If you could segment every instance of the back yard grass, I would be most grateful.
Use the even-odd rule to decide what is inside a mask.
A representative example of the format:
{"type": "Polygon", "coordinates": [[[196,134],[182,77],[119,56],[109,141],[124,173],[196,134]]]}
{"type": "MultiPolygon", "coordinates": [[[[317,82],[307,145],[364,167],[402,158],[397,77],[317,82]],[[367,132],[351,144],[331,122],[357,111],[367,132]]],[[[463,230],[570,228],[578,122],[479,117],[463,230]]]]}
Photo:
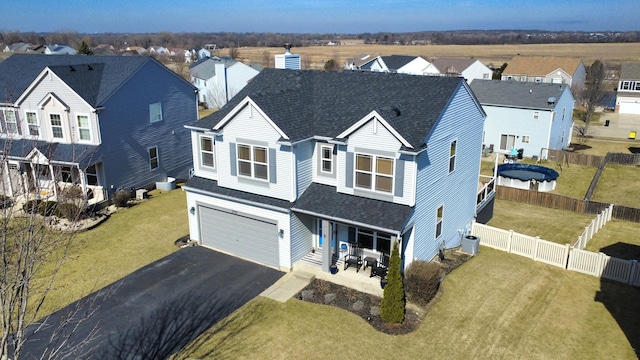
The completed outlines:
{"type": "Polygon", "coordinates": [[[601,284],[600,279],[556,268],[519,256],[481,247],[479,254],[448,275],[442,284],[443,292],[428,311],[417,331],[406,335],[387,335],[375,330],[362,318],[345,310],[293,299],[283,303],[260,297],[250,302],[188,346],[174,358],[264,359],[317,358],[333,357],[346,358],[379,358],[510,359],[636,359],[630,340],[637,344],[640,313],[635,310],[640,298],[640,291],[627,285],[612,283],[601,284]]]}
{"type": "Polygon", "coordinates": [[[607,164],[600,178],[594,194],[591,200],[595,201],[611,203],[631,207],[640,207],[640,172],[640,167],[614,164],[607,164]]]}

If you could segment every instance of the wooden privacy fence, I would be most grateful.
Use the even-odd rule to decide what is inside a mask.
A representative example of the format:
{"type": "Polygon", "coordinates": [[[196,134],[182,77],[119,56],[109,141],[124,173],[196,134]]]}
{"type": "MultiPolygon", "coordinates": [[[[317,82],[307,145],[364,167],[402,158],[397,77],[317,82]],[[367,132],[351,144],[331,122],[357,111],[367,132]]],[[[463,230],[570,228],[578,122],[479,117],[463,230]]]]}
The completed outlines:
{"type": "Polygon", "coordinates": [[[527,257],[537,261],[558,267],[629,284],[640,287],[640,266],[636,260],[625,260],[609,256],[603,253],[595,253],[574,248],[568,244],[562,245],[533,237],[517,233],[513,231],[500,229],[474,222],[471,231],[472,235],[479,237],[481,245],[527,257]]]}
{"type": "MultiPolygon", "coordinates": [[[[496,186],[496,198],[499,199],[525,203],[533,205],[594,215],[599,213],[610,206],[610,204],[572,198],[567,196],[545,192],[540,192],[502,186],[496,186]]],[[[612,218],[620,220],[635,222],[640,223],[640,209],[621,206],[613,204],[612,218]]]]}
{"type": "Polygon", "coordinates": [[[611,220],[613,211],[613,205],[610,206],[597,215],[595,219],[587,226],[586,226],[584,231],[578,238],[578,239],[574,245],[574,248],[579,249],[584,249],[588,243],[599,230],[607,223],[611,220]]]}
{"type": "Polygon", "coordinates": [[[561,150],[546,149],[548,160],[563,163],[593,167],[598,167],[606,157],[606,162],[625,165],[640,165],[640,154],[614,153],[607,153],[606,156],[592,155],[577,153],[561,150]]]}

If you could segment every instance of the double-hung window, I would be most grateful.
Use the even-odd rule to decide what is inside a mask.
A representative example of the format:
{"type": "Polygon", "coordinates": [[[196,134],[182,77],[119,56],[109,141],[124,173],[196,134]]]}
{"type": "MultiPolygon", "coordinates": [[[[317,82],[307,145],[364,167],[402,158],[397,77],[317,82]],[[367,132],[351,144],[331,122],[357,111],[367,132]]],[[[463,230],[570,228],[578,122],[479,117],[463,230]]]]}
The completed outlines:
{"type": "Polygon", "coordinates": [[[333,146],[327,145],[322,145],[321,148],[321,172],[330,174],[333,173],[333,146]]]}
{"type": "Polygon", "coordinates": [[[436,238],[440,237],[442,233],[443,210],[443,206],[440,206],[437,210],[436,226],[436,230],[435,234],[436,238]]]}
{"type": "Polygon", "coordinates": [[[5,110],[5,122],[6,130],[7,134],[17,134],[18,132],[16,114],[14,110],[5,110]]]}
{"type": "Polygon", "coordinates": [[[239,175],[264,180],[268,180],[268,159],[267,148],[265,147],[253,145],[237,144],[237,153],[238,171],[239,175]]]}
{"type": "Polygon", "coordinates": [[[450,147],[449,169],[449,173],[453,172],[455,169],[455,163],[457,148],[457,141],[455,140],[451,142],[450,147]]]}
{"type": "Polygon", "coordinates": [[[209,168],[215,168],[214,150],[213,143],[213,138],[208,136],[200,136],[200,150],[201,166],[209,168]]]}
{"type": "Polygon", "coordinates": [[[394,159],[386,157],[373,155],[363,154],[356,154],[355,179],[355,186],[359,188],[383,192],[391,193],[393,188],[394,166],[394,159]]]}
{"type": "Polygon", "coordinates": [[[159,167],[159,164],[158,147],[156,146],[148,148],[149,156],[150,169],[153,170],[159,167]]]}
{"type": "Polygon", "coordinates": [[[163,120],[162,106],[161,102],[157,102],[159,103],[155,103],[149,104],[149,111],[150,123],[158,122],[163,120]]]}
{"type": "Polygon", "coordinates": [[[64,135],[62,126],[62,122],[60,114],[50,114],[51,129],[53,138],[64,138],[64,135]]]}
{"type": "Polygon", "coordinates": [[[26,119],[28,127],[29,135],[36,137],[40,136],[39,135],[39,126],[36,112],[26,112],[26,119]]]}
{"type": "Polygon", "coordinates": [[[77,120],[78,132],[79,140],[88,141],[92,140],[91,139],[91,132],[89,122],[89,117],[85,115],[79,115],[77,116],[77,120]]]}

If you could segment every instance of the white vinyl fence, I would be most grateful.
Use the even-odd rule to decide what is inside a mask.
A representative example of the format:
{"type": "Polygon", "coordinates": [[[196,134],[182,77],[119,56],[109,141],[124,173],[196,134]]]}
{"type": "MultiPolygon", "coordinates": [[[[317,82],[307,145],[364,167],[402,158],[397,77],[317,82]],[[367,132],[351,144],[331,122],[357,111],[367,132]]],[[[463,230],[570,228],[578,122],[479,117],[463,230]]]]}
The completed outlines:
{"type": "Polygon", "coordinates": [[[584,249],[588,243],[599,230],[607,223],[611,220],[613,211],[613,203],[608,208],[604,209],[601,213],[597,215],[595,219],[589,225],[585,227],[585,231],[578,237],[578,239],[574,245],[574,248],[580,249],[584,249]]]}
{"type": "Polygon", "coordinates": [[[595,253],[572,247],[568,244],[563,245],[517,233],[513,231],[500,229],[474,222],[471,231],[472,235],[479,237],[481,245],[527,257],[540,262],[570,270],[625,283],[640,287],[640,266],[637,260],[625,260],[609,256],[603,253],[595,253]]]}

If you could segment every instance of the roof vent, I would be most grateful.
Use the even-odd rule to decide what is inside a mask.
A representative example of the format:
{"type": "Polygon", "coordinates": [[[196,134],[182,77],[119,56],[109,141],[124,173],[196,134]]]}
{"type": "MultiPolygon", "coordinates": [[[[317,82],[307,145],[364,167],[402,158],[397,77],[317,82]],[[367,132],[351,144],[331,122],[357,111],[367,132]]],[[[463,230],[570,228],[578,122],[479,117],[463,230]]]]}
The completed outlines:
{"type": "Polygon", "coordinates": [[[532,94],[533,92],[532,88],[531,90],[530,88],[529,93],[532,94]]]}
{"type": "Polygon", "coordinates": [[[73,71],[77,71],[76,70],[73,66],[69,66],[69,70],[73,72],[73,71]]]}
{"type": "Polygon", "coordinates": [[[549,97],[547,101],[549,105],[550,104],[555,104],[556,100],[556,97],[549,97]]]}
{"type": "Polygon", "coordinates": [[[91,71],[92,69],[93,71],[93,67],[91,65],[87,65],[87,70],[91,71]]]}
{"type": "Polygon", "coordinates": [[[401,115],[401,111],[399,107],[397,106],[393,106],[392,108],[391,106],[391,110],[397,115],[395,116],[399,116],[401,115]]]}

